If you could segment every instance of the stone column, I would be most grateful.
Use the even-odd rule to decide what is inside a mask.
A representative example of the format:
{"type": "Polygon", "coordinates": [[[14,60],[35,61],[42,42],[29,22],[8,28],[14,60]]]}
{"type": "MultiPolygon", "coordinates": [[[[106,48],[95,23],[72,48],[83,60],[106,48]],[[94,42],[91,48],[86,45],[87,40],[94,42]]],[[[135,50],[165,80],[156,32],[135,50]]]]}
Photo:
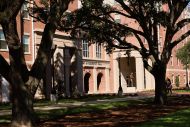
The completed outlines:
{"type": "Polygon", "coordinates": [[[137,91],[142,91],[144,88],[144,68],[142,58],[138,57],[137,56],[135,60],[136,62],[136,85],[137,91]]]}
{"type": "Polygon", "coordinates": [[[83,66],[82,55],[82,51],[83,50],[79,49],[78,48],[76,56],[77,58],[77,85],[80,95],[83,95],[84,94],[84,90],[83,77],[83,66]]]}
{"type": "Polygon", "coordinates": [[[65,77],[64,75],[65,79],[66,92],[66,96],[68,97],[72,96],[70,94],[70,67],[71,61],[70,63],[71,56],[70,55],[69,48],[67,47],[65,47],[64,52],[64,56],[65,70],[65,77]]]}
{"type": "Polygon", "coordinates": [[[119,92],[118,91],[119,85],[119,71],[117,58],[116,54],[117,56],[117,53],[112,54],[114,55],[113,60],[113,67],[112,71],[114,72],[112,72],[114,76],[113,79],[112,83],[113,87],[113,88],[112,92],[115,93],[119,92]]]}
{"type": "MultiPolygon", "coordinates": [[[[154,77],[150,72],[145,69],[145,79],[146,77],[145,81],[146,80],[145,84],[146,82],[145,87],[146,85],[146,90],[153,89],[155,89],[155,82],[154,77]]],[[[153,65],[152,64],[151,60],[148,60],[149,65],[153,65]]]]}

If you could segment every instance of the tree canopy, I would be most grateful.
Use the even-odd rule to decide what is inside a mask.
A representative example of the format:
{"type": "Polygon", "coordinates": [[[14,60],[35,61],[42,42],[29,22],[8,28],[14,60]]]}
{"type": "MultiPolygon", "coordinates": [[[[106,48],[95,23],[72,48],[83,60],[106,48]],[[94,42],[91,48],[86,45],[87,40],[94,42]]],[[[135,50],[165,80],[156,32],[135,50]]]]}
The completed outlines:
{"type": "Polygon", "coordinates": [[[184,9],[187,5],[189,1],[177,0],[153,0],[155,1],[149,0],[131,0],[125,1],[115,0],[116,6],[112,6],[108,4],[103,4],[103,0],[94,1],[86,0],[82,0],[83,7],[75,13],[77,15],[73,15],[68,19],[72,19],[70,20],[75,22],[67,24],[73,24],[74,29],[72,35],[79,35],[74,32],[80,31],[76,29],[82,30],[88,34],[85,34],[85,38],[89,40],[95,40],[98,42],[107,42],[109,47],[126,48],[131,48],[140,52],[142,56],[146,59],[152,55],[155,61],[160,61],[167,63],[171,54],[172,49],[180,42],[184,39],[189,35],[190,31],[186,31],[182,36],[172,41],[173,36],[183,27],[189,23],[189,18],[183,19],[179,21],[179,17],[180,17],[184,9]],[[166,29],[164,45],[162,52],[159,50],[158,34],[159,28],[162,27],[166,29]],[[132,27],[129,23],[122,22],[118,22],[114,19],[114,15],[119,15],[127,20],[131,20],[136,23],[139,27],[137,28],[132,27]],[[128,35],[134,35],[137,39],[140,46],[136,46],[133,42],[129,42],[124,38],[128,35]],[[114,43],[116,39],[119,43],[119,45],[114,43]],[[168,10],[160,9],[165,6],[168,10]],[[144,39],[146,40],[144,44],[144,39]],[[159,25],[160,27],[157,27],[159,25]]]}
{"type": "Polygon", "coordinates": [[[184,46],[177,50],[176,56],[181,62],[184,66],[188,66],[186,65],[190,64],[190,42],[189,42],[184,45],[184,46]]]}
{"type": "Polygon", "coordinates": [[[182,16],[184,10],[190,1],[183,0],[114,0],[108,4],[108,1],[104,0],[82,0],[82,8],[73,13],[69,14],[69,20],[61,23],[65,26],[69,26],[67,30],[72,29],[71,35],[75,36],[82,35],[83,39],[86,39],[90,41],[95,41],[101,43],[106,42],[108,51],[112,51],[114,47],[121,49],[128,49],[138,51],[141,55],[143,60],[144,66],[154,76],[156,85],[155,100],[161,102],[160,97],[164,95],[164,86],[167,64],[170,59],[171,54],[174,47],[183,40],[190,35],[190,30],[182,31],[180,36],[178,33],[184,27],[188,25],[190,21],[190,18],[182,16]],[[161,28],[164,36],[163,42],[160,42],[159,35],[161,28]],[[131,41],[127,40],[127,36],[133,36],[138,41],[131,41]],[[118,15],[126,21],[118,21],[114,16],[118,15]],[[162,43],[162,48],[160,48],[160,43],[162,43]],[[147,62],[151,59],[151,63],[147,62]],[[130,24],[137,24],[135,26],[130,24]],[[179,36],[176,37],[177,33],[179,36]]]}

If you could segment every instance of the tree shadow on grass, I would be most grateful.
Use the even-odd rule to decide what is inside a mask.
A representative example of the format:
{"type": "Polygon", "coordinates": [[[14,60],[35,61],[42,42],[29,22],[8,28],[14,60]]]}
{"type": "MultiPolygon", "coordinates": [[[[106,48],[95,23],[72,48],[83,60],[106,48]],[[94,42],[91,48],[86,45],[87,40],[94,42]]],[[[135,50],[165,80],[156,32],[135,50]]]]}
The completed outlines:
{"type": "MultiPolygon", "coordinates": [[[[148,127],[146,126],[155,127],[168,127],[166,126],[182,127],[180,126],[189,127],[190,125],[190,121],[187,120],[190,118],[190,110],[180,110],[190,108],[190,95],[174,95],[176,96],[171,96],[167,99],[169,100],[167,105],[161,106],[154,105],[152,102],[152,99],[146,99],[133,101],[117,102],[103,103],[99,105],[86,105],[80,107],[76,106],[61,109],[57,109],[45,111],[36,111],[40,119],[37,123],[37,126],[42,127],[60,127],[69,126],[76,127],[74,126],[81,127],[100,127],[104,126],[115,127],[124,127],[137,126],[148,127]],[[180,111],[178,114],[178,112],[172,116],[176,111],[180,111]]],[[[7,124],[0,124],[1,127],[7,127],[7,124]]],[[[11,119],[4,116],[0,119],[11,119]]]]}
{"type": "Polygon", "coordinates": [[[190,97],[185,95],[183,96],[173,96],[169,97],[169,101],[167,105],[163,106],[160,106],[154,105],[149,101],[151,100],[145,101],[141,100],[141,101],[137,103],[132,105],[128,105],[127,107],[123,106],[122,105],[118,107],[116,106],[111,109],[103,110],[96,107],[91,106],[87,107],[80,107],[78,110],[83,113],[78,113],[72,110],[76,110],[76,108],[71,108],[65,112],[65,115],[60,115],[58,119],[56,118],[53,120],[47,120],[40,124],[41,127],[57,127],[62,126],[60,127],[67,126],[88,127],[100,127],[104,126],[115,127],[121,127],[138,126],[142,126],[147,123],[148,125],[156,127],[174,126],[176,127],[184,125],[185,126],[190,126],[190,122],[186,122],[190,116],[190,111],[188,110],[184,110],[184,112],[181,112],[174,117],[170,118],[165,117],[181,109],[185,109],[190,107],[190,97]],[[159,119],[151,125],[152,124],[146,121],[151,121],[156,119],[162,117],[166,119],[159,119]],[[84,112],[81,111],[84,110],[84,112]]]}

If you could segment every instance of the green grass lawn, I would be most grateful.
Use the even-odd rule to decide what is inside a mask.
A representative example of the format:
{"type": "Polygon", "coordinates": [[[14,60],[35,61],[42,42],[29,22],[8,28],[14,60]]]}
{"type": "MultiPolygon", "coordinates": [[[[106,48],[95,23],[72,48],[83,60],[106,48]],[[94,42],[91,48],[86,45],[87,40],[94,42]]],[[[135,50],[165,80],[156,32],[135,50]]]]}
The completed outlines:
{"type": "MultiPolygon", "coordinates": [[[[126,107],[131,104],[143,103],[147,101],[141,100],[137,101],[121,102],[114,102],[102,104],[97,104],[85,106],[83,106],[75,108],[62,109],[45,111],[39,111],[37,112],[37,116],[42,120],[50,120],[59,118],[59,117],[64,115],[75,114],[85,112],[100,112],[103,110],[111,109],[121,107],[126,107]]],[[[189,121],[190,115],[190,107],[189,109],[181,110],[178,111],[174,113],[168,115],[164,117],[153,120],[152,121],[144,122],[136,127],[190,127],[190,119],[189,121]]],[[[10,116],[1,116],[0,119],[0,123],[5,123],[10,122],[10,116]]]]}
{"type": "MultiPolygon", "coordinates": [[[[82,113],[87,112],[97,112],[105,110],[110,109],[121,107],[126,107],[133,104],[133,105],[144,102],[144,103],[148,101],[149,100],[132,100],[130,101],[116,102],[98,103],[94,103],[94,104],[77,107],[70,107],[61,109],[47,110],[37,110],[36,113],[37,118],[41,120],[50,120],[58,118],[61,116],[72,114],[82,113]]],[[[41,107],[40,106],[56,105],[55,102],[46,101],[44,100],[40,100],[42,101],[38,101],[33,105],[41,107]]],[[[9,115],[5,115],[7,116],[0,116],[0,123],[5,123],[10,122],[11,116],[9,115]]],[[[72,103],[78,101],[80,101],[80,99],[64,99],[60,100],[62,103],[67,102],[72,103]]],[[[11,105],[5,104],[4,105],[0,105],[0,109],[6,110],[11,109],[11,105]]],[[[94,99],[94,97],[92,98],[86,98],[89,100],[95,100],[96,96],[94,99]]]]}
{"type": "Polygon", "coordinates": [[[165,117],[156,119],[152,121],[142,123],[142,124],[137,127],[190,127],[190,119],[189,121],[190,115],[190,109],[184,109],[186,110],[181,110],[166,116],[165,117]]]}
{"type": "Polygon", "coordinates": [[[175,89],[172,91],[177,92],[189,92],[190,94],[190,89],[178,89],[180,90],[176,89],[175,91],[175,89]]]}
{"type": "MultiPolygon", "coordinates": [[[[130,105],[144,104],[151,105],[151,103],[153,100],[153,98],[148,98],[150,99],[124,101],[118,102],[95,103],[94,104],[77,107],[71,107],[59,109],[47,110],[37,110],[36,113],[38,119],[43,121],[46,120],[52,120],[57,119],[63,116],[73,114],[84,113],[86,112],[91,113],[96,112],[96,113],[104,111],[110,109],[118,108],[127,107],[130,105]]],[[[185,110],[180,110],[174,113],[168,115],[164,117],[153,120],[152,121],[144,122],[140,125],[137,127],[171,127],[169,126],[178,127],[190,127],[190,119],[189,121],[190,115],[190,108],[185,110]]],[[[91,97],[88,97],[80,99],[63,99],[59,101],[63,103],[65,102],[68,103],[72,103],[78,101],[88,101],[100,99],[104,99],[115,98],[115,96],[107,97],[102,97],[102,98],[95,96],[91,97]]],[[[35,106],[42,106],[55,105],[55,102],[52,102],[44,100],[40,100],[35,102],[35,106]]],[[[10,122],[11,116],[9,115],[0,116],[0,123],[8,123],[10,122]]],[[[4,105],[0,105],[0,110],[4,110],[9,109],[12,107],[8,104],[2,104],[4,105]]],[[[175,98],[170,97],[169,99],[175,100],[175,98]]]]}
{"type": "Polygon", "coordinates": [[[39,119],[40,118],[42,120],[49,120],[59,118],[61,116],[75,114],[89,112],[101,112],[101,111],[110,109],[126,107],[133,104],[133,105],[139,103],[140,99],[139,101],[134,101],[118,102],[111,102],[100,104],[94,104],[77,107],[73,107],[60,109],[51,110],[47,111],[38,111],[36,112],[39,119]]]}

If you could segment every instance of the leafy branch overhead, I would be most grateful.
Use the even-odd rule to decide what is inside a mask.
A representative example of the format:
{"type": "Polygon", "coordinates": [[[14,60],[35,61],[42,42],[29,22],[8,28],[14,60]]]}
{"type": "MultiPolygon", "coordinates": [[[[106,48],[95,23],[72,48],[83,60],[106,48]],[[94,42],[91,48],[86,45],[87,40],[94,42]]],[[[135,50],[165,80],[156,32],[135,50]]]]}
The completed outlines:
{"type": "Polygon", "coordinates": [[[189,42],[182,47],[183,48],[178,49],[177,54],[176,52],[176,57],[180,60],[183,65],[186,66],[189,64],[190,64],[190,42],[189,42]]]}
{"type": "Polygon", "coordinates": [[[189,2],[184,0],[130,0],[126,1],[120,0],[115,0],[114,3],[116,4],[106,4],[106,0],[82,0],[82,8],[68,15],[68,20],[63,20],[60,24],[60,30],[72,30],[71,35],[76,37],[77,36],[82,35],[83,38],[91,41],[91,40],[102,43],[107,41],[107,46],[110,48],[116,47],[122,49],[132,49],[138,51],[142,56],[145,62],[151,58],[153,64],[159,64],[159,62],[168,63],[173,48],[184,39],[189,36],[190,30],[186,31],[180,36],[174,40],[173,38],[181,29],[183,27],[189,24],[190,20],[187,18],[184,19],[180,17],[185,9],[189,2]],[[159,50],[159,43],[160,43],[158,35],[160,28],[164,29],[165,33],[165,37],[163,40],[163,48],[159,50]],[[128,36],[132,36],[136,38],[136,41],[130,41],[126,39],[128,36]],[[119,16],[121,20],[119,23],[115,17],[119,16]],[[69,26],[67,27],[62,28],[62,26],[69,26]]]}

